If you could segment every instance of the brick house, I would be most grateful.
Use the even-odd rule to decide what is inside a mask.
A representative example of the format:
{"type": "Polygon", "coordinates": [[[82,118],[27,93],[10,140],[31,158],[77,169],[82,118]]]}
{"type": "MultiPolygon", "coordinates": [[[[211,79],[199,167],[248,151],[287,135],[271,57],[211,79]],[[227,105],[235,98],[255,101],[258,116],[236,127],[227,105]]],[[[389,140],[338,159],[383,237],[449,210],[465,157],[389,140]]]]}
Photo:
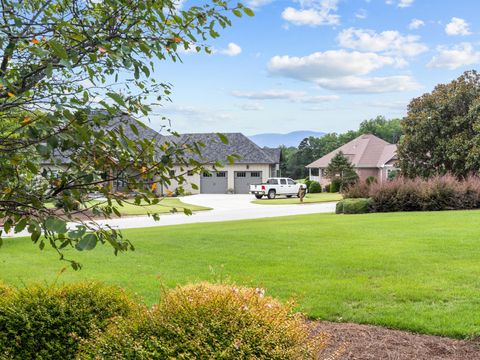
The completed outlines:
{"type": "Polygon", "coordinates": [[[354,167],[358,175],[360,180],[364,180],[371,176],[375,177],[377,181],[382,182],[387,180],[390,172],[399,170],[396,165],[397,159],[396,153],[397,145],[389,143],[371,134],[365,134],[358,137],[306,166],[309,170],[309,176],[311,180],[318,181],[323,187],[331,181],[324,177],[324,172],[333,157],[340,151],[348,158],[354,167]]]}

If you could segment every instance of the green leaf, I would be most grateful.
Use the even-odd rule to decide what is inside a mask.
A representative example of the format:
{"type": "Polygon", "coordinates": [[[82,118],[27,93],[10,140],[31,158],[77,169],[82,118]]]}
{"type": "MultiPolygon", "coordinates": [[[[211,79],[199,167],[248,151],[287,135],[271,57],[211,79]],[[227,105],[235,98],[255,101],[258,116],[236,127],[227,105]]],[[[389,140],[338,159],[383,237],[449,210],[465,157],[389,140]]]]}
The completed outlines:
{"type": "Polygon", "coordinates": [[[27,224],[27,220],[26,218],[22,218],[16,225],[13,232],[18,233],[24,230],[27,224]]]}
{"type": "Polygon", "coordinates": [[[133,124],[130,124],[130,127],[133,133],[138,136],[139,134],[138,128],[133,124]]]}
{"type": "Polygon", "coordinates": [[[84,236],[76,245],[76,249],[80,251],[89,250],[90,250],[94,249],[97,243],[98,239],[97,240],[97,235],[92,233],[89,233],[84,236]]]}
{"type": "Polygon", "coordinates": [[[241,11],[237,9],[233,9],[232,11],[234,15],[238,17],[242,17],[242,15],[241,11]]]}
{"type": "Polygon", "coordinates": [[[243,9],[245,14],[251,17],[255,15],[254,14],[253,10],[252,10],[249,8],[245,8],[243,9]]]}
{"type": "Polygon", "coordinates": [[[110,92],[106,94],[106,95],[112,99],[118,104],[122,106],[126,106],[126,105],[121,95],[120,95],[116,93],[110,92]]]}
{"type": "Polygon", "coordinates": [[[217,135],[224,144],[228,144],[229,142],[228,138],[223,134],[219,133],[216,133],[217,135]]]}
{"type": "Polygon", "coordinates": [[[60,59],[64,60],[68,60],[68,54],[64,47],[59,43],[57,41],[51,40],[50,42],[50,46],[52,49],[55,55],[59,57],[60,59]]]}
{"type": "Polygon", "coordinates": [[[64,220],[51,216],[46,219],[45,224],[46,229],[49,231],[60,234],[62,233],[66,233],[67,231],[67,224],[64,220]]]}

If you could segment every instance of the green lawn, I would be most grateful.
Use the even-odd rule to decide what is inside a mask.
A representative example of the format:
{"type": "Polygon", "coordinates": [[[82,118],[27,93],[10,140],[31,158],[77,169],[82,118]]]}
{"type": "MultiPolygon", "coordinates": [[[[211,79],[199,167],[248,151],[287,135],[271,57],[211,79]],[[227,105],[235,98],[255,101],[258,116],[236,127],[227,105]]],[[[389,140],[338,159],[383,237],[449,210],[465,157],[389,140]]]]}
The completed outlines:
{"type": "Polygon", "coordinates": [[[130,203],[123,202],[123,206],[117,206],[117,207],[121,214],[126,216],[133,215],[144,215],[148,213],[166,213],[171,212],[175,209],[180,212],[182,212],[184,208],[190,209],[192,211],[212,210],[210,208],[201,206],[194,205],[182,202],[180,198],[172,198],[164,197],[159,203],[154,205],[150,205],[143,201],[139,206],[134,205],[130,203]]]}
{"type": "MultiPolygon", "coordinates": [[[[337,193],[314,193],[310,194],[308,193],[304,199],[304,203],[313,203],[340,201],[343,198],[341,194],[337,193]]],[[[272,205],[298,204],[301,204],[298,197],[287,198],[284,196],[279,196],[278,198],[271,200],[265,197],[259,200],[258,199],[251,202],[257,204],[272,205]]]]}
{"type": "Polygon", "coordinates": [[[233,281],[240,284],[266,287],[267,293],[285,300],[293,298],[298,302],[298,308],[310,316],[337,321],[349,321],[374,324],[426,333],[458,337],[480,335],[480,211],[458,211],[452,212],[406,213],[350,215],[319,214],[218,223],[125,230],[136,246],[136,251],[115,257],[108,246],[100,247],[90,252],[80,253],[70,251],[68,255],[82,262],[84,268],[77,272],[70,269],[59,276],[59,272],[66,264],[59,262],[53,251],[39,251],[26,239],[6,239],[0,250],[0,275],[5,282],[20,285],[36,281],[49,283],[87,279],[95,279],[123,286],[143,296],[148,303],[154,303],[159,295],[161,285],[170,286],[203,280],[216,281],[233,281]]]}

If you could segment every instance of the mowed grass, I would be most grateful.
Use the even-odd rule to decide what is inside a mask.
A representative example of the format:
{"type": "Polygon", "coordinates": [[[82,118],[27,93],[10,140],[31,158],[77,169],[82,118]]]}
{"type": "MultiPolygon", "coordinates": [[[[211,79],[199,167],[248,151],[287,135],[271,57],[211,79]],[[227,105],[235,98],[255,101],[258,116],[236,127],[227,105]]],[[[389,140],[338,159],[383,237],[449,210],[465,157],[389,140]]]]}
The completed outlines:
{"type": "Polygon", "coordinates": [[[66,282],[84,279],[94,279],[122,286],[141,295],[149,305],[157,301],[161,287],[200,281],[225,281],[252,286],[266,287],[268,294],[285,300],[295,299],[299,309],[313,318],[374,324],[411,331],[455,337],[472,337],[480,333],[480,211],[456,211],[446,212],[349,215],[319,214],[242,221],[137,229],[123,231],[135,243],[136,251],[114,257],[109,246],[99,246],[93,251],[81,253],[69,251],[66,256],[74,257],[83,264],[83,269],[76,272],[70,269],[58,275],[65,263],[59,262],[55,253],[50,250],[39,251],[26,239],[6,239],[0,251],[0,274],[3,281],[20,286],[33,282],[66,282]]]}
{"type": "MultiPolygon", "coordinates": [[[[137,215],[145,215],[148,213],[169,213],[175,211],[179,212],[183,212],[184,209],[188,209],[192,211],[196,211],[211,210],[211,208],[185,203],[179,198],[167,197],[160,199],[158,204],[151,205],[142,200],[139,206],[133,204],[133,200],[127,200],[127,202],[122,202],[122,206],[116,205],[118,209],[122,215],[130,216],[137,215]]],[[[101,204],[107,202],[103,201],[92,200],[90,203],[96,202],[101,204]]]]}
{"type": "MultiPolygon", "coordinates": [[[[311,203],[332,202],[341,200],[343,197],[340,193],[313,193],[311,194],[306,194],[304,199],[304,203],[311,203]]],[[[279,195],[276,199],[271,200],[266,197],[259,200],[254,200],[251,202],[257,204],[272,205],[300,204],[301,204],[298,197],[287,198],[284,196],[279,195]]]]}

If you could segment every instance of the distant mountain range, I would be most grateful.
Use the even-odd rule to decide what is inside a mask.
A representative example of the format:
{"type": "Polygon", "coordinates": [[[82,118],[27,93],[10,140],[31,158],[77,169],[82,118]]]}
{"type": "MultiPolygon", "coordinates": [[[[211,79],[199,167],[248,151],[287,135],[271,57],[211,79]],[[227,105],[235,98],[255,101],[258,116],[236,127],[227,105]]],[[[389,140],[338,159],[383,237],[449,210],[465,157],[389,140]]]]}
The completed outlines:
{"type": "Polygon", "coordinates": [[[251,140],[261,147],[277,147],[281,145],[284,145],[288,147],[293,146],[297,147],[304,138],[312,136],[316,137],[320,137],[324,135],[324,132],[306,131],[295,131],[286,134],[272,133],[266,133],[249,136],[251,140]]]}

